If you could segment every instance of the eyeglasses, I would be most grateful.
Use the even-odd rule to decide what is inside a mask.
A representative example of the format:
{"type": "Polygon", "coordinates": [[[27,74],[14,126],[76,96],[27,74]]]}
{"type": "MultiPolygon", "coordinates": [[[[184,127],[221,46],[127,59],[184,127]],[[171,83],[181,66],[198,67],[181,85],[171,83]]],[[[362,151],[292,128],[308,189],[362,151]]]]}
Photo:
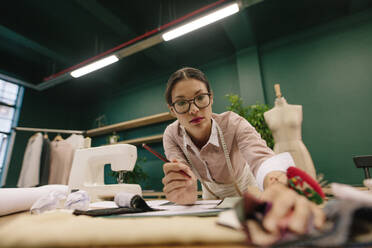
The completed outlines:
{"type": "Polygon", "coordinates": [[[202,109],[208,107],[210,103],[210,98],[211,94],[209,93],[204,93],[194,97],[193,99],[187,100],[178,100],[174,102],[171,106],[173,106],[175,110],[178,114],[183,114],[189,111],[191,106],[191,103],[195,103],[193,104],[200,109],[202,109]]]}

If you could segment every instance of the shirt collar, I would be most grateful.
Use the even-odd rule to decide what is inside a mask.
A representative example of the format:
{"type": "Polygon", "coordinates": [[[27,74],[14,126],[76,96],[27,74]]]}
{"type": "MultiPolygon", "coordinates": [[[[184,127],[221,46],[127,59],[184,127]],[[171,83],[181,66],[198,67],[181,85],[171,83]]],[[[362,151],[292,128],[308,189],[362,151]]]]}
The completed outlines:
{"type": "Polygon", "coordinates": [[[212,117],[212,128],[210,137],[208,143],[210,143],[216,146],[217,147],[219,147],[219,143],[217,129],[216,122],[212,117]]]}
{"type": "MultiPolygon", "coordinates": [[[[212,117],[212,122],[211,133],[210,137],[206,145],[210,144],[208,143],[215,145],[213,146],[219,147],[218,135],[217,131],[216,122],[212,117]]],[[[185,147],[187,145],[191,147],[195,147],[195,146],[190,137],[182,125],[180,125],[180,127],[182,131],[184,139],[184,143],[185,147]]]]}

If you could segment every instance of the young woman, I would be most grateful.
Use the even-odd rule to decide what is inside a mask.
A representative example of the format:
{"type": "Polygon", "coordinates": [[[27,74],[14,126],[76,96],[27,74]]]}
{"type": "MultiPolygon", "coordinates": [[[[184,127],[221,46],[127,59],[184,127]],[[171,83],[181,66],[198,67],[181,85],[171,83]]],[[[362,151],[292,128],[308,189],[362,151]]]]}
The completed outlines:
{"type": "Polygon", "coordinates": [[[165,154],[170,162],[164,165],[163,190],[166,194],[168,200],[180,204],[191,204],[197,200],[197,178],[202,183],[203,199],[214,199],[232,196],[237,196],[246,191],[248,186],[257,185],[263,191],[261,199],[272,201],[273,207],[264,220],[264,227],[269,231],[274,233],[278,231],[278,224],[281,219],[294,209],[288,224],[289,228],[297,232],[304,232],[308,218],[315,216],[315,223],[318,227],[323,223],[324,215],[322,211],[312,203],[285,186],[287,178],[285,173],[287,168],[295,165],[289,153],[275,155],[256,131],[245,119],[232,112],[217,114],[212,113],[213,94],[206,76],[199,70],[192,68],[182,68],[172,74],[168,81],[165,96],[170,112],[178,119],[166,128],[163,139],[165,154]]]}

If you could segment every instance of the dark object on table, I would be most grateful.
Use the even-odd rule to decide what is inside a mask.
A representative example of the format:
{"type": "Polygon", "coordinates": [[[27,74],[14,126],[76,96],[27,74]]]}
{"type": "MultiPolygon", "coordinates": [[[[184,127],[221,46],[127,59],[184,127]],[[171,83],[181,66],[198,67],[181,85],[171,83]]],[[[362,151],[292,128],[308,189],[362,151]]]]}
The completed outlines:
{"type": "Polygon", "coordinates": [[[152,211],[158,211],[160,210],[151,208],[141,196],[124,192],[119,192],[115,197],[115,203],[119,206],[116,208],[112,208],[96,209],[84,211],[76,210],[72,213],[75,215],[86,215],[95,217],[100,216],[106,216],[124,214],[140,213],[152,211]]]}
{"type": "Polygon", "coordinates": [[[365,176],[365,179],[367,179],[371,178],[369,170],[372,166],[372,155],[366,155],[362,156],[353,156],[353,160],[357,168],[363,168],[365,176]]]}

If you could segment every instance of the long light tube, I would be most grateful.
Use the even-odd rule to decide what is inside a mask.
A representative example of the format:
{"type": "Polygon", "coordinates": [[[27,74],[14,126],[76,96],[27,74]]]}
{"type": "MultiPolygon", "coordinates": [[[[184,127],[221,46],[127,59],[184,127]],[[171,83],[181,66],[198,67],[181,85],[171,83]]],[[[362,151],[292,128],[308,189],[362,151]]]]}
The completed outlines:
{"type": "Polygon", "coordinates": [[[227,7],[223,8],[205,16],[195,20],[191,22],[174,29],[163,34],[162,37],[165,41],[168,41],[195,30],[202,27],[217,21],[233,14],[239,11],[239,7],[237,3],[233,3],[235,4],[228,5],[227,7]]]}
{"type": "Polygon", "coordinates": [[[80,68],[73,71],[70,74],[72,77],[77,78],[84,75],[99,69],[116,62],[119,60],[117,56],[113,55],[110,56],[92,63],[80,68]]]}

